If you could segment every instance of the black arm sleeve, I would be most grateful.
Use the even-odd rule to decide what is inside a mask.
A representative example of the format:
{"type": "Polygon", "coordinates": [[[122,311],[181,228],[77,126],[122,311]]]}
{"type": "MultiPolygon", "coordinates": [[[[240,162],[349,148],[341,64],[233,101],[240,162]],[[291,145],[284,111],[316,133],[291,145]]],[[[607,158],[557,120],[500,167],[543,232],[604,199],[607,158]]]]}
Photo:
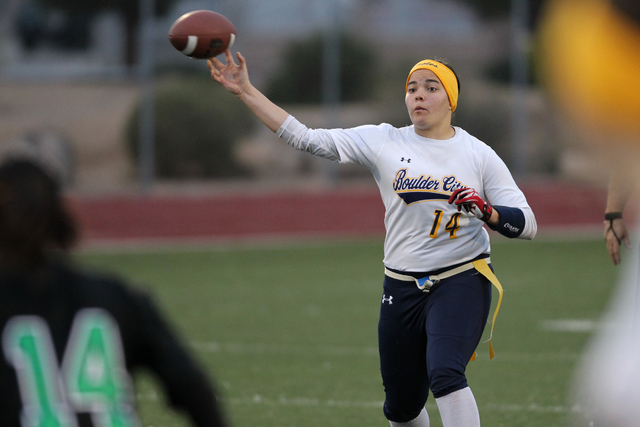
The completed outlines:
{"type": "Polygon", "coordinates": [[[523,232],[525,225],[525,219],[524,214],[521,209],[503,206],[492,206],[499,214],[499,225],[494,227],[488,224],[489,228],[509,238],[517,238],[523,232]]]}

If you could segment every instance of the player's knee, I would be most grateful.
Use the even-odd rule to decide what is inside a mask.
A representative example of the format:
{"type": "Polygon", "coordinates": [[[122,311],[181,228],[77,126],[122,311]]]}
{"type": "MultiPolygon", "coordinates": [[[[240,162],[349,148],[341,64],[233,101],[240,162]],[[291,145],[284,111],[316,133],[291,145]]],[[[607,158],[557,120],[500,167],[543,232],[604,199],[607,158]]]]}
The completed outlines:
{"type": "Polygon", "coordinates": [[[398,423],[404,423],[408,422],[417,418],[424,407],[423,405],[418,407],[410,407],[404,402],[399,402],[399,404],[390,404],[389,402],[385,402],[383,409],[385,417],[390,421],[398,423]]]}
{"type": "Polygon", "coordinates": [[[449,367],[440,367],[432,370],[429,374],[431,383],[430,387],[433,395],[436,398],[444,396],[454,391],[467,387],[467,381],[464,372],[458,369],[449,367]]]}

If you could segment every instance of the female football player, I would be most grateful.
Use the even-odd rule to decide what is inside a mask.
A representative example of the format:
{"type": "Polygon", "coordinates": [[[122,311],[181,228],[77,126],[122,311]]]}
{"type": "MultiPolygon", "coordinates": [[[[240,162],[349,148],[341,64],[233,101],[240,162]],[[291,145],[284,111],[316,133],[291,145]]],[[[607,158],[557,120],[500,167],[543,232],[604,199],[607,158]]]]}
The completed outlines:
{"type": "Polygon", "coordinates": [[[239,52],[237,65],[227,49],[226,64],[213,57],[208,63],[212,78],[243,101],[267,127],[295,148],[341,163],[357,163],[369,169],[378,185],[385,208],[384,282],[378,331],[381,372],[385,391],[384,413],[392,426],[430,426],[425,406],[429,391],[433,393],[445,427],[480,427],[479,411],[465,375],[465,370],[479,343],[490,311],[492,282],[500,289],[500,285],[489,266],[490,244],[485,225],[510,238],[533,239],[537,230],[535,217],[504,163],[491,148],[450,122],[458,103],[459,83],[453,69],[443,62],[429,59],[418,62],[410,71],[405,86],[405,103],[413,125],[399,128],[386,124],[362,126],[350,129],[310,129],[273,103],[250,83],[245,59],[239,52]]]}
{"type": "Polygon", "coordinates": [[[117,280],[103,275],[81,271],[62,255],[73,246],[77,231],[56,181],[39,165],[29,160],[8,160],[0,166],[0,329],[3,356],[0,360],[0,424],[4,427],[37,426],[140,426],[135,409],[135,397],[131,374],[144,367],[159,379],[172,406],[181,411],[198,427],[225,427],[219,403],[203,370],[197,365],[149,297],[117,280]]]}

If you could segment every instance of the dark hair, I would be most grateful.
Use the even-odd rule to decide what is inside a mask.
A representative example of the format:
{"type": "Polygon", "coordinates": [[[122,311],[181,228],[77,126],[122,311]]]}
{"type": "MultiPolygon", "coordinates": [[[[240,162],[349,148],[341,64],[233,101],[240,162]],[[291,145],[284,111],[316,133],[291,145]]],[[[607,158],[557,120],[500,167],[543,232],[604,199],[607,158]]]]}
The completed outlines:
{"type": "Polygon", "coordinates": [[[635,25],[640,25],[640,5],[637,0],[612,0],[613,5],[621,12],[629,18],[635,21],[635,25]]]}
{"type": "Polygon", "coordinates": [[[458,93],[460,93],[460,81],[457,74],[454,69],[446,59],[439,57],[435,56],[437,57],[434,57],[434,60],[439,62],[443,64],[449,68],[453,73],[456,79],[458,89],[458,93]]]}
{"type": "Polygon", "coordinates": [[[27,265],[37,264],[43,261],[47,250],[52,248],[69,250],[75,242],[77,235],[77,229],[73,218],[65,208],[58,183],[43,169],[30,160],[7,160],[0,167],[0,254],[11,259],[27,265]]]}

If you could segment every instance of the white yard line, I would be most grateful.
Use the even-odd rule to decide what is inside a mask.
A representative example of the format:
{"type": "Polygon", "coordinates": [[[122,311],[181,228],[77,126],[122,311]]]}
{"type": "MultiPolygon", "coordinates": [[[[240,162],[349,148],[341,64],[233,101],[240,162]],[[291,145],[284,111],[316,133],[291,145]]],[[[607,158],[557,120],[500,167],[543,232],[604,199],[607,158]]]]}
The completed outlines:
{"type": "Polygon", "coordinates": [[[588,333],[594,332],[601,326],[600,322],[589,319],[553,319],[551,320],[545,320],[540,322],[540,328],[544,330],[556,332],[588,333]]]}
{"type": "MultiPolygon", "coordinates": [[[[383,401],[369,401],[325,400],[307,397],[288,397],[282,396],[278,398],[270,398],[257,394],[251,397],[233,398],[226,399],[227,403],[235,406],[258,405],[272,406],[315,407],[367,408],[381,409],[383,405],[383,401]]],[[[480,402],[480,411],[508,413],[522,412],[531,413],[574,413],[578,411],[578,407],[573,407],[566,405],[544,405],[535,403],[521,404],[500,404],[488,403],[484,404],[480,402]]],[[[438,408],[431,398],[427,403],[426,408],[431,412],[438,408]]]]}
{"type": "MultiPolygon", "coordinates": [[[[248,397],[235,397],[225,398],[224,400],[228,405],[237,406],[249,406],[256,405],[288,407],[316,407],[339,408],[368,408],[381,410],[383,404],[383,400],[359,401],[326,399],[326,400],[309,397],[292,397],[282,396],[275,398],[266,397],[258,394],[248,397]]],[[[507,404],[485,403],[479,402],[480,411],[507,413],[576,413],[581,410],[576,406],[560,405],[544,405],[535,403],[519,404],[507,404]]],[[[136,397],[138,401],[142,401],[162,403],[155,392],[149,393],[138,393],[136,397]]],[[[431,397],[425,407],[431,412],[437,410],[437,406],[431,397]]]]}
{"type": "Polygon", "coordinates": [[[252,405],[283,406],[306,407],[312,406],[315,407],[332,407],[355,408],[372,408],[381,409],[383,405],[383,401],[362,401],[326,400],[304,397],[289,397],[281,396],[277,398],[268,398],[257,394],[251,397],[235,398],[229,398],[225,400],[232,405],[252,405]]]}

